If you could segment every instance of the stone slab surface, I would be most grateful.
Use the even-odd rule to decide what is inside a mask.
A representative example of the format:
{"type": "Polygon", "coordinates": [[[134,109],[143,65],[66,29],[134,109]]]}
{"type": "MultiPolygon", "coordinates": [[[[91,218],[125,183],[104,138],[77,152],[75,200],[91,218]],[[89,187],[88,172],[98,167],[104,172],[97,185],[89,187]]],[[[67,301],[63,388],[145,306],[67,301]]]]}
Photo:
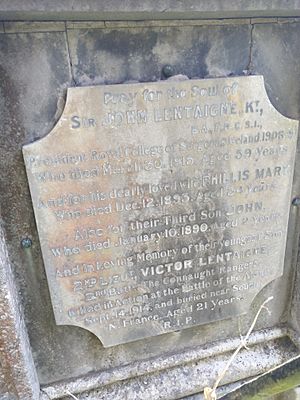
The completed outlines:
{"type": "Polygon", "coordinates": [[[173,68],[173,74],[182,74],[192,78],[198,78],[235,75],[242,75],[248,66],[251,26],[238,26],[168,27],[114,29],[100,30],[94,29],[70,30],[68,34],[74,79],[77,85],[87,85],[117,83],[122,83],[129,81],[149,82],[163,79],[162,68],[169,63],[173,68]]]}
{"type": "Polygon", "coordinates": [[[298,86],[293,84],[300,80],[300,72],[297,66],[300,50],[300,44],[297,38],[300,33],[300,23],[291,23],[289,24],[280,24],[254,25],[253,32],[253,43],[250,66],[250,73],[262,73],[265,77],[265,82],[267,91],[275,107],[283,114],[292,118],[299,119],[300,115],[299,107],[300,97],[300,92],[298,86]]]}
{"type": "Polygon", "coordinates": [[[64,32],[65,30],[65,23],[63,22],[48,22],[50,21],[44,22],[31,22],[33,21],[27,22],[23,22],[19,21],[17,22],[13,21],[15,22],[3,22],[3,30],[7,33],[14,33],[37,32],[52,32],[50,31],[64,32]]]}
{"type": "MultiPolygon", "coordinates": [[[[86,399],[91,400],[105,399],[106,400],[122,400],[127,397],[133,400],[147,399],[156,400],[177,399],[203,391],[204,387],[208,386],[212,386],[218,374],[225,366],[232,352],[226,352],[225,348],[228,343],[223,341],[224,348],[221,344],[218,350],[220,355],[215,354],[213,358],[211,357],[204,359],[193,359],[192,354],[194,350],[189,351],[190,362],[180,365],[149,372],[145,375],[140,375],[139,370],[129,379],[124,382],[118,381],[107,384],[98,384],[94,389],[92,386],[88,392],[82,393],[79,388],[84,385],[84,379],[89,379],[83,377],[80,382],[62,382],[61,384],[44,386],[42,400],[63,398],[64,394],[68,393],[72,393],[80,400],[86,399]]],[[[239,380],[265,372],[270,367],[278,365],[298,354],[298,349],[286,338],[279,338],[277,339],[255,344],[251,343],[249,350],[242,350],[229,370],[222,381],[224,386],[232,381],[232,376],[234,376],[234,381],[239,380]]],[[[240,344],[238,338],[230,343],[240,344]]],[[[255,332],[252,337],[255,343],[255,332]]]]}
{"type": "MultiPolygon", "coordinates": [[[[22,145],[40,135],[46,134],[47,130],[54,125],[56,119],[55,114],[58,108],[59,98],[63,99],[64,92],[71,80],[65,39],[64,34],[55,33],[36,34],[0,35],[0,117],[1,121],[0,134],[0,154],[1,176],[0,180],[1,194],[1,221],[5,227],[5,240],[12,270],[12,275],[24,313],[32,348],[35,348],[34,353],[35,362],[39,365],[39,357],[48,358],[51,352],[48,346],[43,344],[49,331],[48,321],[51,317],[51,310],[46,306],[49,301],[48,291],[44,276],[42,260],[39,254],[38,242],[35,232],[35,227],[28,190],[24,184],[25,174],[21,151],[22,145]],[[34,244],[31,248],[26,250],[21,248],[21,240],[29,236],[34,244]],[[48,349],[44,354],[43,347],[48,349]],[[43,315],[43,319],[38,318],[43,315]]],[[[21,336],[21,325],[16,320],[16,328],[21,336]]],[[[2,350],[4,353],[9,351],[9,347],[2,350]]],[[[29,374],[32,368],[28,365],[27,369],[29,374]]],[[[3,268],[9,268],[3,263],[3,268]]],[[[23,395],[25,400],[26,391],[23,395]]]]}
{"type": "Polygon", "coordinates": [[[33,361],[32,354],[24,321],[24,317],[21,313],[21,307],[19,298],[12,271],[11,264],[7,250],[3,228],[0,224],[0,398],[6,400],[17,399],[21,398],[25,400],[37,400],[39,397],[39,384],[38,379],[33,361]]]}
{"type": "MultiPolygon", "coordinates": [[[[168,335],[164,341],[146,339],[142,345],[119,346],[117,351],[99,346],[99,341],[87,332],[75,327],[55,327],[36,231],[27,184],[21,152],[21,146],[46,135],[59,117],[59,113],[55,116],[58,100],[65,87],[71,85],[66,39],[64,34],[18,34],[1,35],[1,54],[0,63],[6,74],[1,73],[1,89],[7,101],[0,100],[1,120],[14,122],[2,124],[0,157],[3,179],[1,183],[2,209],[8,210],[3,216],[15,278],[23,301],[31,343],[40,381],[44,383],[81,375],[91,371],[101,371],[145,359],[145,354],[156,359],[162,355],[159,365],[164,366],[164,355],[173,353],[175,348],[180,353],[185,352],[187,343],[192,347],[205,345],[205,337],[210,337],[212,341],[236,335],[241,324],[244,329],[251,323],[252,317],[243,317],[241,321],[214,323],[212,327],[192,329],[168,335]],[[29,235],[33,240],[33,246],[25,251],[19,247],[20,239],[29,235]],[[47,51],[41,52],[38,47],[46,47],[47,51]],[[64,50],[61,57],[59,49],[64,50]],[[15,195],[21,193],[22,197],[15,195]]],[[[289,35],[297,29],[295,21],[287,22],[281,34],[283,22],[272,30],[278,39],[273,44],[274,51],[288,55],[286,65],[278,57],[271,64],[266,57],[263,63],[258,60],[258,53],[253,53],[252,61],[257,65],[251,70],[255,74],[264,73],[270,98],[282,114],[298,119],[299,114],[295,106],[299,101],[298,74],[299,57],[298,40],[289,41],[289,35]],[[292,90],[286,88],[291,87],[289,82],[293,82],[292,90]],[[267,79],[271,72],[273,79],[267,79]],[[280,94],[280,102],[275,100],[280,94]],[[288,66],[288,74],[284,73],[288,66]]],[[[193,44],[189,44],[190,52],[181,54],[191,58],[191,63],[181,60],[177,65],[185,67],[176,71],[189,76],[195,65],[203,62],[204,73],[201,77],[226,75],[232,73],[240,74],[247,68],[251,52],[250,27],[246,30],[236,27],[230,41],[223,40],[227,47],[219,46],[214,39],[214,29],[206,28],[207,35],[198,35],[199,40],[205,43],[207,38],[210,48],[218,47],[210,63],[203,52],[195,52],[193,62],[193,44]],[[236,45],[231,47],[232,40],[242,42],[235,54],[236,45]],[[224,63],[233,68],[223,68],[224,63]]],[[[258,327],[272,326],[287,320],[289,294],[291,290],[290,282],[292,278],[291,261],[295,256],[293,241],[296,236],[292,222],[289,231],[285,273],[281,279],[274,282],[263,294],[263,299],[274,291],[278,294],[271,308],[277,311],[258,323],[258,327]]],[[[93,78],[98,76],[102,79],[102,69],[106,71],[105,83],[121,83],[122,74],[109,68],[114,53],[108,49],[107,58],[102,58],[103,67],[96,64],[93,71],[86,66],[82,69],[87,76],[86,84],[94,84],[93,78]]],[[[158,58],[164,64],[174,57],[172,51],[181,44],[176,39],[176,28],[170,28],[170,34],[164,36],[166,48],[165,55],[158,58]]],[[[253,36],[256,40],[255,48],[263,48],[265,40],[271,38],[261,33],[266,25],[260,24],[261,34],[255,37],[256,26],[253,31],[253,36]]],[[[150,81],[162,75],[153,62],[154,69],[147,72],[143,79],[150,81]]],[[[124,77],[136,80],[139,75],[130,67],[124,77]]],[[[293,187],[294,196],[299,193],[299,181],[297,177],[293,187]]],[[[73,41],[77,38],[84,42],[83,31],[78,30],[73,41]]],[[[291,221],[296,220],[297,214],[295,206],[291,211],[291,221]]],[[[116,35],[122,36],[124,31],[114,28],[116,35]]],[[[82,52],[79,62],[84,63],[85,52],[82,52]]],[[[217,32],[221,40],[227,31],[217,32]]],[[[262,302],[261,298],[254,304],[254,310],[262,302]]],[[[26,18],[26,13],[18,15],[19,19],[26,18]]],[[[116,60],[125,60],[128,55],[124,55],[116,60]]],[[[90,43],[92,50],[97,37],[90,43]]],[[[78,84],[85,84],[84,78],[78,84]]],[[[181,358],[176,354],[176,361],[181,358]]],[[[99,41],[104,39],[99,35],[99,41]]],[[[92,54],[87,56],[92,60],[92,54]]]]}
{"type": "MultiPolygon", "coordinates": [[[[300,120],[300,91],[299,86],[293,83],[300,81],[300,72],[297,66],[300,61],[300,45],[297,39],[300,32],[300,25],[296,22],[285,24],[255,25],[253,31],[253,43],[250,67],[251,73],[261,73],[265,76],[266,90],[276,108],[283,114],[292,118],[300,120]],[[268,42],[268,47],[266,44],[266,39],[268,42]]],[[[300,293],[299,288],[300,281],[299,268],[298,242],[299,230],[299,225],[292,222],[298,220],[298,210],[296,206],[291,209],[291,224],[289,232],[288,245],[286,255],[288,261],[296,268],[295,283],[295,288],[292,311],[290,322],[298,332],[299,330],[300,311],[299,304],[300,293]]],[[[300,189],[300,148],[298,143],[296,159],[293,189],[292,197],[299,197],[300,189]]]]}
{"type": "Polygon", "coordinates": [[[126,1],[114,0],[108,2],[104,0],[100,1],[93,0],[72,2],[72,0],[61,2],[49,0],[41,2],[37,0],[29,0],[25,1],[17,0],[3,0],[1,3],[1,18],[5,19],[26,20],[32,20],[71,19],[75,20],[112,19],[116,20],[129,19],[133,20],[165,18],[165,19],[196,18],[221,18],[267,16],[300,16],[300,4],[298,0],[290,1],[277,0],[272,2],[255,0],[250,1],[244,0],[235,1],[233,0],[205,0],[200,2],[195,0],[180,1],[161,0],[154,3],[149,0],[146,0],[141,3],[130,0],[126,1]]]}
{"type": "Polygon", "coordinates": [[[294,160],[298,131],[298,122],[281,116],[270,103],[266,95],[262,75],[204,80],[171,81],[155,83],[90,87],[69,89],[65,109],[56,127],[43,139],[23,148],[24,156],[56,321],[60,325],[76,325],[93,332],[106,347],[137,340],[241,315],[247,312],[255,296],[270,282],[282,275],[283,270],[294,160]]]}

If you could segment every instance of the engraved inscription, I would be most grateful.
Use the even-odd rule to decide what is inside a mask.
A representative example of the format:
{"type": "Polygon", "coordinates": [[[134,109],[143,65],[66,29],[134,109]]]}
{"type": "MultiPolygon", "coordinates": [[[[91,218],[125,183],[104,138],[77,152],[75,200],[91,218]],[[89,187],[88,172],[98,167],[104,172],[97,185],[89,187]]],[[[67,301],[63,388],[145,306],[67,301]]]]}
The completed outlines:
{"type": "Polygon", "coordinates": [[[279,114],[270,103],[265,91],[262,76],[243,77],[77,88],[69,89],[66,106],[61,119],[46,138],[24,147],[23,151],[56,322],[83,327],[97,335],[105,346],[111,346],[240,315],[248,310],[253,299],[263,287],[282,275],[298,123],[279,114]]]}

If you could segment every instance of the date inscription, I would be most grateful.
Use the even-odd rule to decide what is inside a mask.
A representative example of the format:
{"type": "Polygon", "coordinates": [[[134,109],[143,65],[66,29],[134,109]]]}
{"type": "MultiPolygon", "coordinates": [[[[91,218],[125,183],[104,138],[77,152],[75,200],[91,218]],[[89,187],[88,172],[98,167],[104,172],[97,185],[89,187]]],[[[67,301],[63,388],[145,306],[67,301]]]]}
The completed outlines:
{"type": "Polygon", "coordinates": [[[79,326],[94,333],[107,347],[238,316],[248,311],[254,297],[271,281],[281,276],[283,269],[298,123],[279,114],[269,102],[261,76],[242,77],[76,88],[69,88],[66,106],[60,121],[46,137],[23,148],[24,157],[56,323],[79,326]]]}

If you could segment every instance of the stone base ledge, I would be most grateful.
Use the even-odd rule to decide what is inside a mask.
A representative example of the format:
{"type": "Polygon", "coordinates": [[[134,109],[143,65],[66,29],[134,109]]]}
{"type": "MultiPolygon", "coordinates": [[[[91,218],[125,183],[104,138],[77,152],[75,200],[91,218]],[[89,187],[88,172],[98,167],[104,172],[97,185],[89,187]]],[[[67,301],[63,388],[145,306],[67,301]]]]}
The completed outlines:
{"type": "MultiPolygon", "coordinates": [[[[110,370],[91,374],[72,380],[46,385],[41,388],[41,400],[60,399],[71,393],[80,399],[94,400],[102,398],[109,400],[139,399],[164,400],[179,398],[201,392],[207,386],[212,386],[219,373],[225,366],[232,353],[240,343],[240,337],[196,348],[188,349],[185,352],[157,358],[124,366],[110,370]]],[[[299,350],[288,336],[288,331],[284,328],[277,327],[270,329],[266,329],[254,332],[251,336],[248,343],[249,348],[241,351],[225,376],[222,385],[241,380],[263,373],[297,355],[299,350]]]]}

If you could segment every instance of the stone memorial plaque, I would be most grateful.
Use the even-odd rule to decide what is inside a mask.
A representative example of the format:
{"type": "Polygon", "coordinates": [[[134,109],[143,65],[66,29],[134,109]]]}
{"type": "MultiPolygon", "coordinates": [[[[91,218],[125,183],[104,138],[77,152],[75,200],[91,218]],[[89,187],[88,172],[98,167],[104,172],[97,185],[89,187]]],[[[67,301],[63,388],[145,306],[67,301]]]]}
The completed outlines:
{"type": "Polygon", "coordinates": [[[240,315],[248,311],[252,301],[264,286],[282,274],[283,269],[298,123],[279,114],[268,99],[261,76],[242,77],[74,88],[69,88],[65,109],[58,123],[46,137],[24,147],[23,151],[54,312],[57,324],[76,325],[94,333],[107,347],[240,315]]]}

